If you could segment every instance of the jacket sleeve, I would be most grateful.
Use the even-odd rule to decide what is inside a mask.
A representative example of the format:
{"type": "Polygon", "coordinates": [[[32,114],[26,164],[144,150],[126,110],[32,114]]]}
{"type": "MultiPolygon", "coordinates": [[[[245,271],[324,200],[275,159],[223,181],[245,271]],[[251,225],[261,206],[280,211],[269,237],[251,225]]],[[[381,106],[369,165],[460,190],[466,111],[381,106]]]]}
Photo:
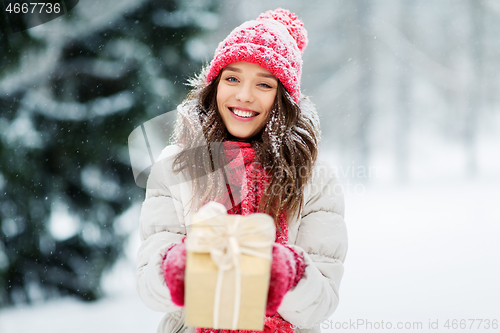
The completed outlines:
{"type": "Polygon", "coordinates": [[[342,189],[338,179],[332,169],[323,164],[316,167],[311,183],[305,194],[305,203],[301,218],[295,244],[290,244],[295,250],[303,255],[307,266],[303,277],[295,287],[286,294],[278,311],[283,318],[299,328],[311,328],[318,325],[333,314],[339,302],[339,288],[343,272],[343,264],[347,250],[347,233],[344,221],[344,201],[342,189]]]}
{"type": "Polygon", "coordinates": [[[136,275],[137,290],[142,301],[151,309],[163,312],[173,312],[181,309],[172,302],[169,290],[165,281],[161,266],[166,251],[173,243],[180,243],[186,233],[184,228],[181,224],[182,214],[182,202],[172,193],[172,189],[168,186],[168,182],[173,176],[166,164],[169,160],[160,158],[159,162],[153,165],[147,184],[146,197],[143,203],[140,218],[140,235],[141,243],[138,253],[136,275]]]}

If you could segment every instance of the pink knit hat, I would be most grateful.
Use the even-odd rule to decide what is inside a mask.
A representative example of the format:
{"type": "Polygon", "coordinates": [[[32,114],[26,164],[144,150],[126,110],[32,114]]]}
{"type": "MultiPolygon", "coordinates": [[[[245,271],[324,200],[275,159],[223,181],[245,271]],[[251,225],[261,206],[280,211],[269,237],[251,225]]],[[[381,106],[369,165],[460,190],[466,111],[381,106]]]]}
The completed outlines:
{"type": "Polygon", "coordinates": [[[233,30],[225,40],[221,42],[215,52],[215,56],[210,65],[207,77],[207,83],[211,82],[216,78],[223,68],[232,63],[243,61],[257,64],[269,70],[283,85],[297,103],[300,99],[300,84],[302,61],[302,54],[307,44],[307,32],[296,15],[287,10],[279,8],[273,11],[268,11],[260,15],[257,20],[247,21],[233,30]]]}

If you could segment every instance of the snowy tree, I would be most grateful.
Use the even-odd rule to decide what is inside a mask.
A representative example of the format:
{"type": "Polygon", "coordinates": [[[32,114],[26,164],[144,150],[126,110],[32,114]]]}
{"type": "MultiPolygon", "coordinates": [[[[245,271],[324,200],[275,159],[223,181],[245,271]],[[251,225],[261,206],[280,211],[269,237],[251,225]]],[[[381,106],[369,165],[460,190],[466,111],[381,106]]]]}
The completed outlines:
{"type": "Polygon", "coordinates": [[[47,298],[62,294],[76,295],[84,300],[94,300],[100,296],[100,277],[120,255],[128,230],[114,222],[130,205],[143,199],[143,190],[135,185],[130,166],[126,140],[131,131],[145,121],[173,109],[186,93],[185,82],[208,56],[202,37],[217,26],[216,1],[157,1],[141,0],[107,1],[82,1],[66,15],[37,27],[13,33],[5,19],[0,21],[0,218],[0,306],[47,298]]]}

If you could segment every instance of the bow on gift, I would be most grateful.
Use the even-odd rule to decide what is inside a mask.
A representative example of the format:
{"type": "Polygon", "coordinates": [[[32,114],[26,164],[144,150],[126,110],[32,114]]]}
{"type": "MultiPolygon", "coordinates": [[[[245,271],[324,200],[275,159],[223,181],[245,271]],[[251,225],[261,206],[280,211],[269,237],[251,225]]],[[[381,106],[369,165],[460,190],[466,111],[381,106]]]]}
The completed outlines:
{"type": "Polygon", "coordinates": [[[271,251],[275,236],[275,226],[273,220],[269,215],[258,213],[247,216],[235,215],[228,215],[224,206],[215,202],[210,202],[201,208],[192,218],[191,230],[186,240],[186,251],[201,253],[210,253],[211,260],[218,266],[218,271],[214,302],[213,321],[214,328],[219,329],[219,316],[223,277],[225,271],[235,269],[235,288],[234,309],[232,321],[232,330],[237,329],[241,298],[241,282],[240,255],[242,254],[271,260],[271,251]]]}

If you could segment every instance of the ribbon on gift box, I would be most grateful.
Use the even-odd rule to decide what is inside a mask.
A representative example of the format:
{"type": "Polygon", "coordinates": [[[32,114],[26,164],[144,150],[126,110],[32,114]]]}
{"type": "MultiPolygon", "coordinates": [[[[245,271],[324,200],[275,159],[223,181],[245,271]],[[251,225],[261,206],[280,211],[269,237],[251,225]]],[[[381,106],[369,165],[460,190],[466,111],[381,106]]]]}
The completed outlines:
{"type": "Polygon", "coordinates": [[[193,216],[191,230],[186,240],[186,251],[201,253],[210,253],[211,258],[218,268],[214,302],[213,323],[215,329],[219,329],[218,325],[223,276],[227,270],[235,269],[235,289],[234,309],[232,321],[232,330],[237,329],[241,299],[241,281],[240,258],[241,254],[263,258],[271,260],[271,252],[262,250],[271,248],[275,237],[275,224],[269,215],[258,213],[245,217],[239,215],[228,215],[223,205],[215,202],[210,202],[204,206],[193,216]],[[264,240],[256,241],[251,240],[256,234],[265,235],[264,240]],[[204,222],[203,226],[196,227],[196,223],[204,222]]]}

